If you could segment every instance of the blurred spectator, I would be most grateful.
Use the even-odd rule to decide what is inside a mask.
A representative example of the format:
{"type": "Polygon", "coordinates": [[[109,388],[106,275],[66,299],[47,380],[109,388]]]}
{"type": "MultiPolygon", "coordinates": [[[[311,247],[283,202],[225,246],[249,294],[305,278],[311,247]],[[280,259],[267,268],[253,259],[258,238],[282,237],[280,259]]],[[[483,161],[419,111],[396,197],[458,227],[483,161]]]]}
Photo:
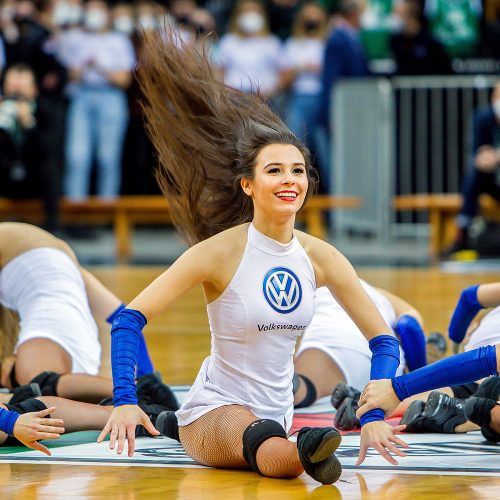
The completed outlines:
{"type": "Polygon", "coordinates": [[[95,155],[98,169],[97,184],[97,195],[106,198],[111,198],[119,195],[121,178],[121,162],[123,143],[128,121],[128,105],[125,91],[130,84],[135,61],[133,46],[129,38],[121,33],[111,31],[110,13],[105,2],[101,0],[90,0],[86,3],[83,24],[86,31],[75,50],[69,63],[70,77],[75,84],[69,102],[67,125],[66,156],[66,169],[64,181],[64,191],[67,196],[76,200],[86,198],[89,194],[91,167],[95,155]]]}
{"type": "Polygon", "coordinates": [[[133,6],[129,3],[124,2],[120,2],[113,5],[111,12],[113,30],[119,32],[126,36],[130,36],[134,33],[135,29],[135,14],[133,6]]]}
{"type": "Polygon", "coordinates": [[[485,14],[484,17],[484,23],[481,42],[479,50],[479,56],[489,58],[498,59],[500,54],[500,0],[485,0],[484,5],[485,14]]]}
{"type": "Polygon", "coordinates": [[[326,44],[322,77],[322,101],[320,117],[321,124],[325,127],[329,128],[332,86],[341,78],[363,77],[369,75],[366,55],[359,34],[362,9],[360,0],[343,0],[340,6],[341,21],[333,29],[327,40],[326,44]]]}
{"type": "Polygon", "coordinates": [[[305,142],[312,151],[321,174],[321,178],[328,178],[329,162],[329,141],[322,128],[318,126],[317,120],[321,104],[321,76],[328,19],[326,13],[319,3],[309,2],[304,4],[298,12],[294,24],[292,37],[285,41],[283,61],[285,71],[283,75],[284,85],[290,89],[286,117],[287,124],[295,135],[305,142]]]}
{"type": "MultiPolygon", "coordinates": [[[[331,100],[332,88],[339,79],[346,78],[364,77],[368,75],[367,58],[359,36],[361,14],[362,14],[361,0],[342,0],[339,9],[340,19],[327,39],[324,58],[322,76],[322,94],[319,118],[319,124],[323,129],[325,134],[330,134],[335,132],[330,130],[331,100]]],[[[331,167],[323,175],[321,182],[325,189],[329,192],[330,185],[331,167]]],[[[332,164],[333,158],[331,158],[330,165],[332,164]]]]}
{"type": "Polygon", "coordinates": [[[444,46],[448,53],[452,58],[469,57],[474,55],[479,41],[480,32],[479,28],[482,11],[481,0],[427,0],[425,4],[425,12],[430,24],[432,34],[444,46]]]}
{"type": "Polygon", "coordinates": [[[60,138],[64,136],[64,100],[63,93],[67,78],[66,70],[58,61],[56,57],[56,46],[53,42],[55,4],[50,2],[40,3],[40,11],[32,0],[20,0],[14,6],[13,17],[5,20],[4,31],[6,46],[7,65],[26,64],[32,69],[35,75],[38,96],[37,103],[38,113],[44,116],[44,127],[38,127],[38,134],[43,135],[39,138],[44,147],[44,169],[52,178],[52,182],[47,187],[46,199],[47,221],[47,228],[52,231],[58,230],[58,200],[61,190],[61,181],[63,166],[63,142],[60,138]]]}
{"type": "Polygon", "coordinates": [[[217,28],[214,17],[212,15],[207,9],[197,8],[190,15],[187,26],[191,33],[191,38],[195,44],[202,44],[207,47],[208,53],[211,58],[214,59],[215,45],[217,34],[217,28]]]}
{"type": "Polygon", "coordinates": [[[396,62],[398,75],[417,75],[448,74],[452,72],[449,58],[443,48],[423,26],[422,12],[419,0],[400,0],[395,6],[395,14],[399,20],[400,30],[392,35],[390,39],[390,46],[396,62]]]}
{"type": "Polygon", "coordinates": [[[292,33],[292,27],[299,8],[303,2],[300,0],[268,0],[268,13],[270,21],[270,30],[282,40],[284,40],[290,37],[292,33]]]}
{"type": "Polygon", "coordinates": [[[229,32],[221,38],[218,52],[219,66],[223,74],[225,83],[244,92],[255,92],[259,90],[261,94],[270,97],[276,95],[279,89],[281,42],[276,36],[270,33],[268,21],[263,4],[257,0],[240,0],[235,6],[231,19],[229,32]]]}
{"type": "Polygon", "coordinates": [[[192,36],[192,32],[189,25],[190,19],[193,13],[197,8],[197,3],[193,0],[171,0],[169,14],[173,17],[177,25],[181,40],[187,42],[191,40],[192,36]]]}
{"type": "Polygon", "coordinates": [[[485,192],[500,201],[500,81],[497,81],[491,97],[491,105],[486,109],[477,111],[474,121],[472,162],[471,166],[464,179],[462,191],[463,197],[463,203],[457,221],[457,231],[454,243],[447,253],[451,253],[472,247],[469,230],[474,217],[478,214],[478,201],[481,194],[485,192]]]}
{"type": "Polygon", "coordinates": [[[158,10],[158,4],[155,2],[147,0],[138,2],[136,5],[136,9],[137,27],[141,30],[148,31],[152,31],[158,29],[159,25],[158,10]]]}
{"type": "Polygon", "coordinates": [[[55,179],[51,170],[51,166],[47,161],[47,145],[44,141],[43,131],[46,126],[48,113],[39,107],[37,100],[38,91],[34,73],[30,67],[24,64],[17,64],[10,67],[5,73],[2,99],[0,101],[0,196],[5,196],[11,198],[20,198],[43,197],[46,214],[46,225],[52,230],[57,229],[50,226],[51,209],[54,203],[54,192],[52,188],[55,179]]]}

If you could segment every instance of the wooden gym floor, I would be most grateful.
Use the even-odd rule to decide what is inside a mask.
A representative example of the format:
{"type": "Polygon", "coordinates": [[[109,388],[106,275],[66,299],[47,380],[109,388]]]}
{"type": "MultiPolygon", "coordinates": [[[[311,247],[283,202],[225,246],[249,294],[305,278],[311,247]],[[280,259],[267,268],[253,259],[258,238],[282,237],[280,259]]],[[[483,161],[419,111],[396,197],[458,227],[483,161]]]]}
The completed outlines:
{"type": "MultiPolygon", "coordinates": [[[[296,480],[275,480],[261,477],[253,473],[211,469],[189,469],[138,467],[112,467],[57,465],[0,464],[0,498],[13,499],[50,498],[107,498],[128,500],[161,498],[170,499],[231,499],[276,498],[347,499],[351,498],[374,499],[485,499],[500,498],[500,477],[465,475],[395,474],[383,471],[359,473],[353,470],[345,471],[335,486],[321,486],[305,475],[296,480]]],[[[145,333],[156,367],[170,384],[188,384],[192,382],[203,360],[209,354],[210,338],[202,292],[198,289],[188,293],[146,328],[145,333]]],[[[449,318],[461,289],[475,283],[500,281],[500,273],[456,275],[443,273],[436,269],[358,269],[360,276],[372,284],[401,296],[420,310],[426,322],[426,332],[438,331],[445,332],[449,318]]],[[[161,272],[162,268],[117,267],[92,269],[95,275],[127,303],[161,272]]],[[[109,353],[109,341],[105,325],[101,325],[103,346],[103,375],[110,375],[109,353]]]]}

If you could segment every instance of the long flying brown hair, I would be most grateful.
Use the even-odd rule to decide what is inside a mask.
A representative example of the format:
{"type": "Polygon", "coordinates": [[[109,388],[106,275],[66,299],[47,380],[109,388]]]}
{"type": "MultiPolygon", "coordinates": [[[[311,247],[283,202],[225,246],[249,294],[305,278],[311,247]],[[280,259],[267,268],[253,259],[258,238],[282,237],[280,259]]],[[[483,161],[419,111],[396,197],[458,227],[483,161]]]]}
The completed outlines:
{"type": "Polygon", "coordinates": [[[304,156],[309,179],[309,193],[316,186],[316,178],[310,163],[309,151],[258,96],[242,93],[223,84],[211,66],[206,51],[192,45],[181,43],[171,31],[145,34],[143,51],[138,73],[145,100],[144,107],[148,129],[159,158],[156,177],[171,207],[172,219],[190,245],[231,227],[253,219],[253,205],[251,199],[240,188],[240,179],[253,177],[256,156],[263,147],[270,144],[290,144],[296,146],[304,156]]]}

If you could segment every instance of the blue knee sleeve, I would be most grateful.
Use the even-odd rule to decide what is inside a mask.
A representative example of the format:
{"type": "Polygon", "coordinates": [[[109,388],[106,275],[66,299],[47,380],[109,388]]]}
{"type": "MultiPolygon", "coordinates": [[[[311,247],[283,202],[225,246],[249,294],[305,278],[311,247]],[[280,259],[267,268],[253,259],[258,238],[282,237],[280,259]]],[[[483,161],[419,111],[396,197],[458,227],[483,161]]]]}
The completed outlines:
{"type": "MultiPolygon", "coordinates": [[[[380,335],[369,340],[369,346],[372,353],[370,379],[375,380],[379,379],[392,378],[396,372],[400,362],[399,343],[395,337],[391,335],[380,335]]],[[[364,414],[360,420],[361,426],[373,421],[384,420],[384,411],[381,409],[372,409],[364,414]]]]}
{"type": "Polygon", "coordinates": [[[397,396],[401,401],[413,395],[428,391],[445,387],[474,382],[490,375],[497,375],[497,369],[496,350],[494,346],[485,346],[477,349],[446,358],[425,367],[401,376],[392,379],[392,386],[397,396]]]}
{"type": "Polygon", "coordinates": [[[399,335],[402,348],[405,354],[406,363],[410,372],[427,365],[426,352],[426,340],[424,332],[418,322],[413,316],[404,313],[398,320],[395,327],[395,331],[399,335]]]}
{"type": "Polygon", "coordinates": [[[138,404],[135,381],[135,370],[137,359],[137,355],[142,334],[142,330],[147,323],[146,318],[139,311],[128,309],[123,309],[114,320],[111,331],[111,360],[113,377],[114,393],[114,405],[119,406],[129,404],[138,404]]]}
{"type": "MultiPolygon", "coordinates": [[[[154,373],[154,367],[148,351],[146,342],[143,334],[141,332],[141,336],[138,348],[137,359],[137,367],[136,376],[139,377],[143,375],[154,373]]],[[[126,307],[125,304],[121,304],[106,320],[108,323],[112,324],[117,315],[126,307]]]]}
{"type": "Polygon", "coordinates": [[[0,407],[0,430],[4,432],[10,436],[14,436],[14,427],[17,420],[20,416],[20,414],[14,411],[10,411],[0,407]]]}
{"type": "Polygon", "coordinates": [[[451,319],[448,331],[449,337],[453,342],[458,343],[462,341],[465,336],[467,328],[472,320],[483,307],[479,302],[477,298],[477,291],[480,285],[474,285],[463,290],[457,305],[451,319]]]}

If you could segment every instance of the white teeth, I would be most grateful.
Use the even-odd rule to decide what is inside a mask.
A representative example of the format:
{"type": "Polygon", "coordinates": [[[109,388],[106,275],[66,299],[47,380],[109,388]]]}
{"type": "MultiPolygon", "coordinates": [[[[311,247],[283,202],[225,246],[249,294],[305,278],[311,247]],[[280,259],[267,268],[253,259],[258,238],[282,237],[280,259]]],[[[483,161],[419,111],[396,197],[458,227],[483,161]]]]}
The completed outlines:
{"type": "Polygon", "coordinates": [[[282,192],[275,195],[278,197],[284,197],[288,198],[291,197],[296,198],[297,194],[298,193],[290,192],[282,192]]]}

